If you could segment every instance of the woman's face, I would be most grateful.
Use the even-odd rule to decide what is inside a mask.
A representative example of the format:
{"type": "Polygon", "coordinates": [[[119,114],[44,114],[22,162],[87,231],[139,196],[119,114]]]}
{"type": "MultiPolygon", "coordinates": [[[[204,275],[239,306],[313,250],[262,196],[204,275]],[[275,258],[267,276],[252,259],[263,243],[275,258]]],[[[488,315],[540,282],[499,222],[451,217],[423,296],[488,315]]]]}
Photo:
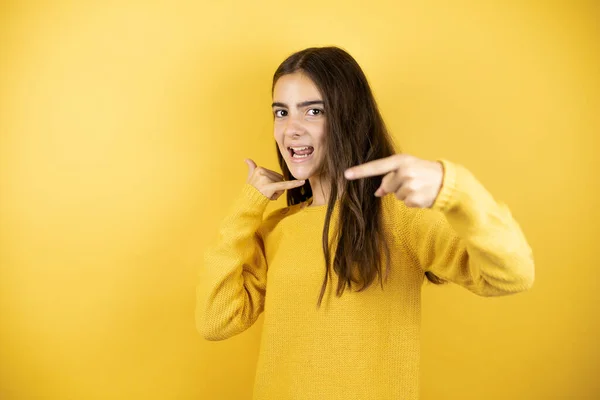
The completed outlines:
{"type": "Polygon", "coordinates": [[[326,131],[326,118],[322,96],[312,80],[301,72],[284,75],[278,79],[274,87],[273,95],[274,135],[280,151],[292,175],[297,179],[307,179],[317,174],[323,161],[325,152],[323,139],[326,131]]]}

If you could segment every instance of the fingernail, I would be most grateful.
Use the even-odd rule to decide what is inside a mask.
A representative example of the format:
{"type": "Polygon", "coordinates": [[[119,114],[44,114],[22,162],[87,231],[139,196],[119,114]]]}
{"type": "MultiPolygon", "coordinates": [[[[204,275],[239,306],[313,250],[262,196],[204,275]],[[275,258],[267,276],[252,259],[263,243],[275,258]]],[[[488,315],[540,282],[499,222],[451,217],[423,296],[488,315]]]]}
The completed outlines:
{"type": "Polygon", "coordinates": [[[345,173],[345,177],[348,178],[348,179],[353,177],[354,175],[352,171],[350,170],[346,170],[345,173]]]}

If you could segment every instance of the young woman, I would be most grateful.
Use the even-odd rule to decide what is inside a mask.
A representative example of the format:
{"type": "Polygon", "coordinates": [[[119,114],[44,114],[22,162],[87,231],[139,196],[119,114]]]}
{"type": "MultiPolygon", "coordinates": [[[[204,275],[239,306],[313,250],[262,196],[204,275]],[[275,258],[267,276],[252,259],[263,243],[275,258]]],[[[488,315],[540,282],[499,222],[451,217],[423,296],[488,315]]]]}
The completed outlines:
{"type": "Polygon", "coordinates": [[[481,296],[499,296],[528,290],[534,281],[534,266],[530,247],[507,207],[495,200],[466,168],[446,160],[432,161],[396,153],[363,72],[354,59],[340,48],[308,48],[290,56],[277,68],[273,80],[274,135],[282,174],[259,166],[248,159],[248,178],[228,217],[222,222],[219,240],[206,251],[202,278],[198,288],[196,320],[200,331],[207,340],[224,340],[248,329],[264,311],[264,323],[254,391],[255,400],[418,399],[419,336],[421,288],[425,277],[435,283],[451,281],[481,296]],[[288,206],[263,216],[267,204],[286,192],[288,206]]]}

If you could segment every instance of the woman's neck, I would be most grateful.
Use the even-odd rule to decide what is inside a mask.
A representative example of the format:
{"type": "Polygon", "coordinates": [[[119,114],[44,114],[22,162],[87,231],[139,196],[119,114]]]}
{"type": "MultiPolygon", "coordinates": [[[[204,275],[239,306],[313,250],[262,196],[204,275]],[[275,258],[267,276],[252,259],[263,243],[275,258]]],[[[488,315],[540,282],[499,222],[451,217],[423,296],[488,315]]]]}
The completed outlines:
{"type": "Polygon", "coordinates": [[[311,187],[313,199],[309,207],[313,207],[320,206],[327,204],[331,192],[330,187],[327,183],[322,180],[320,176],[316,175],[317,176],[310,177],[309,180],[311,187]]]}

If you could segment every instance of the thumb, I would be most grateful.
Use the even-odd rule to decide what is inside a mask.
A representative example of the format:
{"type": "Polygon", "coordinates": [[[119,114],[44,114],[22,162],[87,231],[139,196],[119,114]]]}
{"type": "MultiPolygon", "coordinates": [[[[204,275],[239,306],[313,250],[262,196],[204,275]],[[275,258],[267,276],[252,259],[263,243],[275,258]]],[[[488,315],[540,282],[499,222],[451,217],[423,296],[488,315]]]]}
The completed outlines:
{"type": "Polygon", "coordinates": [[[251,159],[245,159],[245,161],[248,166],[248,178],[250,178],[257,167],[256,163],[251,159]]]}

